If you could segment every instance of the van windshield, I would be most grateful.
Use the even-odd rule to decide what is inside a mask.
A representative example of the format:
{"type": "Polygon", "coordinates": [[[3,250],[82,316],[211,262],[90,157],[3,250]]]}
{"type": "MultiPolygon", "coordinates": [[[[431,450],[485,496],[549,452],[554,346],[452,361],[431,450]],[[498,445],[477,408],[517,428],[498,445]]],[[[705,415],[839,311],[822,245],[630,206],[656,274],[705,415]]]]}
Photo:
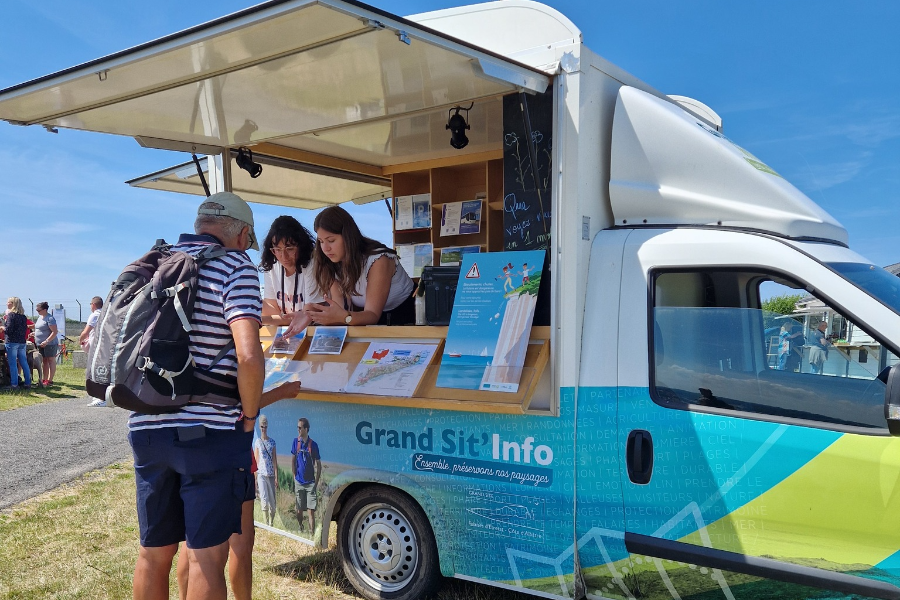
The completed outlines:
{"type": "Polygon", "coordinates": [[[900,315],[900,277],[894,275],[882,268],[870,264],[851,262],[827,262],[826,264],[848,280],[878,300],[896,313],[900,315]]]}

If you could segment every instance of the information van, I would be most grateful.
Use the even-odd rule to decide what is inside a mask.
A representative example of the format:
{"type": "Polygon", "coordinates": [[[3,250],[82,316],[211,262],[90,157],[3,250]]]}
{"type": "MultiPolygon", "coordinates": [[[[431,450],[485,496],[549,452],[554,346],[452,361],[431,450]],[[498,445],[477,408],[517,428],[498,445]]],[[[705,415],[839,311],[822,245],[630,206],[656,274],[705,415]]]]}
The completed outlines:
{"type": "MultiPolygon", "coordinates": [[[[133,137],[144,146],[205,155],[200,170],[193,161],[129,182],[147,188],[202,194],[201,173],[212,191],[233,190],[252,202],[282,205],[287,213],[345,202],[379,202],[428,195],[431,227],[395,228],[395,245],[430,244],[435,266],[446,249],[477,246],[467,257],[536,249],[547,251],[537,309],[516,391],[454,389],[435,385],[443,357],[438,352],[411,396],[387,396],[308,389],[265,410],[282,466],[275,530],[325,547],[333,533],[347,577],[365,598],[411,599],[426,596],[444,575],[559,598],[812,598],[848,595],[900,599],[900,427],[900,390],[893,369],[900,351],[900,280],[849,249],[846,229],[762,161],[725,137],[719,116],[698,101],[663,94],[587,49],[576,25],[557,11],[529,0],[505,0],[400,18],[352,0],[274,0],[140,46],[0,91],[0,118],[14,125],[78,129],[133,137]],[[293,507],[289,450],[300,417],[308,419],[324,465],[314,536],[300,531],[293,507]],[[482,200],[478,232],[441,236],[440,218],[446,204],[482,200]],[[803,296],[794,316],[765,313],[762,301],[783,292],[803,296]],[[804,339],[786,347],[799,356],[788,366],[780,332],[796,321],[804,339]],[[258,179],[236,166],[249,152],[264,171],[258,179]],[[823,364],[811,362],[811,346],[821,341],[829,352],[823,364]]],[[[350,327],[340,355],[308,355],[308,338],[292,356],[309,367],[301,379],[348,377],[371,342],[445,344],[447,326],[350,327]]]]}

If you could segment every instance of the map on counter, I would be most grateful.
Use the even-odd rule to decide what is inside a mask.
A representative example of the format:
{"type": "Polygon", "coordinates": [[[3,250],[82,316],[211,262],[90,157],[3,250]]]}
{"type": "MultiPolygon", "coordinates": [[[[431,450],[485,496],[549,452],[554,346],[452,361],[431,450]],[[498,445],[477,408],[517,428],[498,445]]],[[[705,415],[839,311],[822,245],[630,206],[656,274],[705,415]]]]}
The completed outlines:
{"type": "Polygon", "coordinates": [[[371,342],[359,364],[351,376],[344,390],[345,392],[388,396],[411,397],[435,354],[438,345],[428,344],[411,344],[371,342]]]}

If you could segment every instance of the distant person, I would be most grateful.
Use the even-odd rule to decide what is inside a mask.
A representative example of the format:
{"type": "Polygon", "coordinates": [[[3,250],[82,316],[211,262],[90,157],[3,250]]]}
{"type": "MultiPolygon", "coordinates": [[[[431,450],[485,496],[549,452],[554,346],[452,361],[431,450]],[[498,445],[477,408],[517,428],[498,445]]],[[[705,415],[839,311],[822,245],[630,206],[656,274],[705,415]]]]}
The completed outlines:
{"type": "Polygon", "coordinates": [[[55,318],[49,312],[49,303],[40,301],[36,306],[39,317],[35,325],[35,341],[42,361],[43,373],[47,377],[41,382],[43,386],[53,385],[56,369],[56,357],[59,352],[59,336],[58,325],[55,318]]]}
{"type": "Polygon", "coordinates": [[[315,249],[315,242],[311,234],[304,226],[291,216],[282,215],[274,220],[263,242],[259,270],[264,273],[264,287],[262,317],[264,325],[289,326],[294,312],[302,311],[304,304],[323,301],[323,294],[318,290],[314,272],[313,253],[315,249]]]}
{"type": "MultiPolygon", "coordinates": [[[[317,243],[314,255],[317,288],[324,291],[326,306],[309,302],[304,309],[314,322],[326,325],[411,325],[415,323],[414,283],[402,266],[395,251],[375,240],[363,236],[351,215],[340,206],[331,206],[318,214],[314,222],[317,243]]],[[[299,315],[293,319],[287,335],[293,335],[303,329],[303,317],[299,315]]]]}
{"type": "Polygon", "coordinates": [[[276,514],[277,502],[276,498],[278,469],[276,443],[268,434],[268,418],[263,414],[259,420],[260,433],[254,444],[254,453],[258,467],[256,479],[258,492],[262,509],[266,524],[272,527],[276,514]]]}
{"type": "Polygon", "coordinates": [[[310,533],[315,533],[315,519],[314,514],[317,507],[316,489],[321,479],[321,464],[318,444],[309,437],[310,424],[307,418],[300,418],[298,422],[298,437],[293,440],[291,451],[292,457],[292,471],[294,478],[296,509],[298,524],[302,532],[304,528],[303,518],[305,510],[308,514],[308,521],[310,533]]]}
{"type": "Polygon", "coordinates": [[[97,327],[103,304],[103,300],[98,296],[91,298],[90,307],[92,312],[89,316],[85,327],[79,337],[79,343],[84,352],[89,352],[90,345],[93,338],[95,329],[97,327]]]}
{"type": "Polygon", "coordinates": [[[19,363],[23,368],[24,389],[30,390],[32,384],[31,371],[26,352],[26,343],[28,332],[27,321],[21,300],[17,297],[9,297],[7,303],[7,307],[3,321],[3,328],[5,332],[5,344],[10,376],[10,389],[19,389],[19,363]]]}
{"type": "Polygon", "coordinates": [[[787,320],[782,325],[779,335],[778,366],[778,370],[784,370],[794,372],[798,371],[801,363],[802,347],[805,342],[800,328],[798,324],[792,320],[787,320]]]}
{"type": "Polygon", "coordinates": [[[820,321],[815,329],[811,334],[809,358],[810,369],[813,374],[822,374],[824,364],[828,356],[828,346],[830,343],[828,337],[825,332],[828,326],[825,321],[820,321]]]}
{"type": "MultiPolygon", "coordinates": [[[[91,299],[90,306],[92,312],[89,316],[85,327],[79,337],[79,343],[86,356],[89,353],[91,344],[94,338],[96,328],[98,327],[103,301],[98,295],[91,299]]],[[[106,400],[102,398],[93,398],[88,404],[89,407],[107,407],[106,400]]]]}

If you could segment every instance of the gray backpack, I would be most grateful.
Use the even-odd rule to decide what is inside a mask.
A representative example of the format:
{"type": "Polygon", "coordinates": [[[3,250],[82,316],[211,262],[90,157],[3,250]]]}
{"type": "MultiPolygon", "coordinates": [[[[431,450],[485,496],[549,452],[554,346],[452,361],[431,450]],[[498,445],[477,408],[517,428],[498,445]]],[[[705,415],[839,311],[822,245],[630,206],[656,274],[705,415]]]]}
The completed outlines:
{"type": "MultiPolygon", "coordinates": [[[[151,251],[126,267],[114,283],[99,318],[87,358],[86,389],[89,395],[106,400],[108,405],[148,414],[160,414],[174,411],[193,400],[234,406],[239,400],[236,382],[197,367],[189,350],[192,312],[197,292],[199,268],[209,260],[226,255],[227,251],[219,245],[211,245],[195,257],[185,252],[175,251],[159,239],[151,251]]],[[[210,368],[219,362],[234,346],[233,340],[215,356],[210,368]]]]}

